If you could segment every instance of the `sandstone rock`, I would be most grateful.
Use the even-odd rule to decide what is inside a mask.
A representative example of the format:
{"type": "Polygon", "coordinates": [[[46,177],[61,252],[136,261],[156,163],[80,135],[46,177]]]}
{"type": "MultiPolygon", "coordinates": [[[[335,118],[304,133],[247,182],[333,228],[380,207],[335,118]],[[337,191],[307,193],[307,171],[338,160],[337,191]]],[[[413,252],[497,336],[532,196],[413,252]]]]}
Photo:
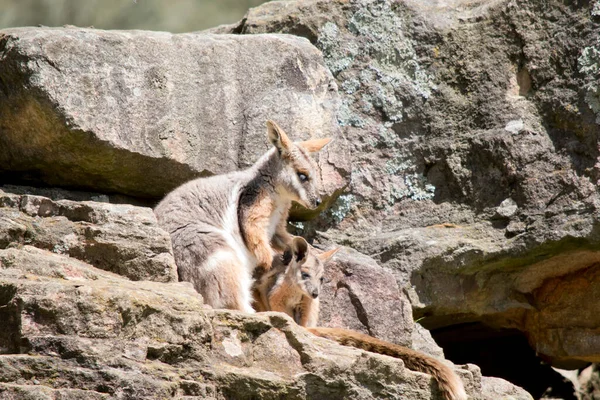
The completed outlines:
{"type": "Polygon", "coordinates": [[[323,291],[320,297],[321,310],[320,317],[320,325],[328,327],[337,327],[350,329],[403,345],[412,346],[413,320],[409,302],[400,292],[392,274],[380,267],[373,259],[348,248],[342,248],[327,266],[323,291]]]}
{"type": "MultiPolygon", "coordinates": [[[[211,310],[202,305],[202,300],[187,283],[133,282],[68,257],[26,246],[22,249],[0,250],[1,255],[25,253],[18,263],[0,264],[0,311],[10,335],[0,335],[0,397],[5,398],[54,398],[171,398],[183,396],[198,396],[202,398],[284,398],[296,399],[329,397],[354,399],[391,398],[431,399],[439,398],[429,376],[407,370],[399,360],[344,347],[311,335],[282,314],[270,313],[252,316],[236,312],[211,310]],[[50,259],[59,269],[41,267],[32,254],[50,259]]],[[[467,382],[474,379],[472,370],[458,370],[469,388],[477,386],[467,382]]]]}
{"type": "MultiPolygon", "coordinates": [[[[250,165],[267,149],[265,120],[274,119],[297,140],[315,137],[339,136],[334,113],[337,102],[335,87],[318,51],[304,38],[281,35],[268,35],[249,37],[133,31],[110,31],[70,28],[17,28],[0,31],[0,128],[0,176],[5,180],[27,181],[65,187],[75,187],[156,199],[180,184],[196,176],[226,172],[250,165]]],[[[327,184],[324,190],[331,195],[346,185],[345,171],[347,167],[342,140],[331,144],[319,161],[327,184]]]]}
{"type": "Polygon", "coordinates": [[[177,271],[172,252],[170,238],[168,234],[159,228],[152,209],[128,205],[120,205],[88,201],[78,202],[67,200],[54,201],[46,197],[24,194],[20,195],[4,192],[0,187],[0,248],[14,247],[26,244],[51,251],[57,254],[65,254],[92,264],[99,268],[120,274],[134,280],[150,280],[168,282],[177,280],[177,271]]]}
{"type": "Polygon", "coordinates": [[[427,2],[410,0],[400,2],[367,0],[336,1],[312,0],[304,1],[270,2],[250,11],[241,22],[218,30],[246,34],[292,33],[306,37],[319,48],[340,89],[341,104],[338,116],[353,157],[349,193],[338,199],[326,220],[304,230],[327,230],[321,238],[349,246],[371,256],[393,272],[400,286],[408,292],[415,314],[430,329],[478,320],[500,328],[517,328],[529,337],[532,345],[547,361],[572,366],[599,359],[598,333],[589,327],[597,325],[595,265],[598,261],[600,197],[596,187],[600,177],[598,145],[598,57],[600,20],[592,15],[594,4],[551,2],[495,0],[427,2]],[[510,220],[497,219],[496,209],[509,197],[520,207],[507,209],[510,220]],[[551,306],[556,299],[561,308],[551,306]]]}
{"type": "MultiPolygon", "coordinates": [[[[275,35],[224,36],[62,29],[20,29],[3,31],[0,48],[0,179],[26,180],[153,199],[192,176],[222,172],[248,165],[267,147],[263,130],[264,118],[279,119],[293,137],[338,136],[320,160],[329,194],[340,190],[351,173],[352,184],[319,221],[306,229],[330,229],[318,238],[351,246],[373,258],[346,251],[328,274],[322,322],[346,326],[436,353],[441,353],[413,323],[403,292],[427,327],[440,327],[473,320],[524,330],[549,359],[565,363],[586,361],[595,350],[595,317],[585,321],[572,315],[567,329],[550,335],[565,310],[552,307],[555,298],[563,308],[574,309],[568,298],[589,278],[590,297],[596,295],[596,273],[578,274],[597,262],[596,115],[580,101],[584,90],[591,106],[595,97],[594,44],[588,40],[595,27],[583,5],[552,4],[561,14],[528,0],[518,6],[508,1],[399,2],[367,0],[270,2],[250,12],[241,23],[214,32],[249,33],[282,32],[305,36],[323,51],[324,58],[303,39],[275,35]],[[509,196],[519,204],[509,223],[522,224],[517,232],[495,217],[496,208],[509,196]],[[565,292],[556,281],[571,273],[565,292]],[[342,92],[338,114],[336,87],[342,92]],[[341,134],[334,125],[335,117],[344,128],[341,134]],[[215,132],[228,132],[224,141],[215,132]]],[[[148,230],[119,241],[123,216],[90,222],[91,216],[124,212],[132,206],[96,205],[22,194],[1,196],[0,241],[1,249],[0,318],[9,328],[0,333],[0,392],[12,396],[75,396],[130,398],[148,397],[261,398],[436,398],[429,377],[404,370],[401,362],[313,339],[278,313],[252,316],[206,309],[188,285],[131,281],[91,267],[74,257],[111,271],[171,279],[144,265],[122,268],[139,239],[148,248],[148,230]],[[113,265],[84,247],[88,236],[77,233],[83,225],[94,240],[113,245],[121,260],[113,265]]],[[[487,383],[476,366],[458,369],[474,399],[492,395],[531,398],[511,385],[487,383]]],[[[583,290],[577,301],[590,301],[583,290]]]]}
{"type": "MultiPolygon", "coordinates": [[[[104,269],[110,269],[127,276],[132,270],[119,268],[118,259],[110,268],[98,269],[89,264],[84,250],[87,237],[78,235],[82,228],[104,232],[104,240],[112,239],[117,250],[149,248],[148,235],[154,234],[154,245],[165,232],[154,229],[154,219],[143,219],[149,209],[88,201],[56,200],[26,193],[33,190],[13,187],[13,191],[25,194],[0,192],[0,237],[7,241],[0,249],[0,319],[4,325],[0,332],[0,399],[19,399],[209,398],[338,398],[361,399],[388,398],[439,399],[436,387],[429,376],[406,369],[399,360],[346,347],[312,336],[281,313],[267,313],[253,316],[235,312],[209,309],[189,283],[134,281],[104,269]],[[117,240],[119,231],[109,229],[110,224],[128,226],[128,242],[117,240]],[[65,244],[64,235],[70,236],[69,245],[57,252],[54,243],[65,244]]],[[[408,303],[395,284],[392,276],[368,257],[344,248],[329,271],[323,295],[324,315],[328,325],[351,327],[399,343],[411,345],[412,319],[408,303]]],[[[477,367],[468,365],[456,368],[473,398],[481,398],[481,375],[477,367]]],[[[417,347],[427,345],[430,352],[440,354],[420,333],[417,347]]],[[[60,191],[60,196],[71,198],[83,195],[60,191]]],[[[165,278],[154,270],[155,279],[165,278]]]]}
{"type": "Polygon", "coordinates": [[[502,379],[491,377],[482,377],[482,389],[483,387],[482,399],[489,400],[507,400],[531,398],[531,397],[527,392],[520,388],[509,383],[502,379]]]}

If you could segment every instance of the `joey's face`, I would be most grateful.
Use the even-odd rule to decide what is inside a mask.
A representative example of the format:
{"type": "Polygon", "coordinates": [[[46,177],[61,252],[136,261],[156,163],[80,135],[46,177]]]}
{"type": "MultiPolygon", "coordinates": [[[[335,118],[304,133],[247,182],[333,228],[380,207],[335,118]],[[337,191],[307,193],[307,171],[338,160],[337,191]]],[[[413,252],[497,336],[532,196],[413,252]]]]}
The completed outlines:
{"type": "Polygon", "coordinates": [[[281,167],[276,178],[278,187],[283,190],[289,199],[297,202],[303,206],[309,208],[317,208],[321,203],[320,190],[321,192],[321,178],[319,169],[317,163],[311,158],[310,153],[315,153],[324,147],[331,139],[315,139],[302,142],[292,142],[287,135],[278,125],[271,121],[267,121],[268,135],[270,141],[277,148],[281,163],[281,167]]]}
{"type": "Polygon", "coordinates": [[[284,254],[284,261],[288,267],[287,273],[291,275],[292,280],[297,288],[304,294],[309,297],[315,299],[320,295],[324,279],[324,266],[328,263],[339,248],[316,254],[315,249],[311,249],[307,242],[301,237],[295,237],[284,254]]]}
{"type": "Polygon", "coordinates": [[[324,271],[323,264],[316,256],[309,256],[305,263],[297,269],[297,281],[300,288],[305,295],[315,299],[319,296],[324,279],[323,275],[324,271]]]}

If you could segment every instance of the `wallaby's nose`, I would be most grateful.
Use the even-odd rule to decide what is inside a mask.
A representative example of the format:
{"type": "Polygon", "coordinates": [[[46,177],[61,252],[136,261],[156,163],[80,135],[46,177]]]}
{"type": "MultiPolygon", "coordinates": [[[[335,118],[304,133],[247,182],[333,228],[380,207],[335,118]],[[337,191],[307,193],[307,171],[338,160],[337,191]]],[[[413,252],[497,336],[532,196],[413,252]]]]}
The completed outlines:
{"type": "Polygon", "coordinates": [[[316,299],[318,297],[319,293],[318,291],[313,291],[312,293],[312,297],[316,299]]]}

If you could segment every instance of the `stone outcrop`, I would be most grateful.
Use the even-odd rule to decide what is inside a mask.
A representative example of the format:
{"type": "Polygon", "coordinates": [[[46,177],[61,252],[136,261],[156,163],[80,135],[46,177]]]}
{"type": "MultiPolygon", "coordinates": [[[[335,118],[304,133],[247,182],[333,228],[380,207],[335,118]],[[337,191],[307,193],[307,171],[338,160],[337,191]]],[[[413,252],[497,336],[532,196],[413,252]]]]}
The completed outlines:
{"type": "MultiPolygon", "coordinates": [[[[29,245],[56,253],[67,255],[94,265],[95,267],[120,274],[134,280],[151,280],[163,282],[177,281],[177,268],[173,257],[170,236],[158,226],[154,213],[148,208],[122,204],[113,204],[90,201],[78,202],[64,199],[55,201],[46,197],[27,194],[17,194],[4,192],[0,187],[0,248],[14,247],[29,245]]],[[[16,259],[9,262],[19,264],[20,260],[16,259]]]]}
{"type": "MultiPolygon", "coordinates": [[[[100,399],[117,398],[130,399],[153,398],[262,398],[343,398],[347,399],[392,398],[430,399],[437,391],[429,376],[406,369],[401,361],[337,345],[326,340],[313,337],[281,313],[268,313],[252,316],[237,312],[210,310],[189,283],[135,282],[67,256],[26,245],[0,250],[0,316],[4,324],[0,336],[0,397],[4,399],[44,398],[100,399]]],[[[474,398],[482,398],[482,377],[474,365],[457,370],[474,398]]],[[[511,386],[511,393],[522,399],[530,398],[526,393],[511,386]]]]}
{"type": "MultiPolygon", "coordinates": [[[[175,187],[194,177],[227,172],[250,165],[268,148],[265,123],[266,119],[274,119],[296,140],[318,137],[339,137],[339,131],[334,119],[337,102],[336,87],[328,70],[323,65],[321,53],[305,39],[287,35],[272,35],[251,37],[130,31],[108,31],[68,28],[16,28],[1,31],[0,39],[0,177],[6,180],[124,194],[143,198],[158,199],[175,187]]],[[[324,194],[331,195],[346,185],[347,163],[341,143],[333,142],[319,162],[327,183],[324,194]]]]}
{"type": "Polygon", "coordinates": [[[340,89],[341,104],[338,114],[352,158],[351,185],[327,213],[327,218],[305,227],[308,233],[327,230],[326,234],[316,235],[321,241],[345,244],[371,256],[395,274],[398,284],[409,294],[416,317],[429,329],[479,321],[496,328],[518,329],[528,337],[531,345],[546,361],[569,368],[600,360],[597,268],[600,257],[598,182],[600,178],[598,144],[600,134],[598,96],[600,21],[597,2],[572,2],[523,0],[440,1],[312,0],[304,1],[270,2],[249,11],[240,23],[213,29],[218,33],[263,34],[268,32],[289,33],[306,37],[319,48],[340,89]]]}
{"type": "Polygon", "coordinates": [[[325,279],[323,293],[320,297],[321,311],[321,325],[333,327],[345,327],[386,340],[400,344],[411,346],[412,342],[413,325],[412,314],[409,303],[396,285],[393,275],[376,264],[373,259],[349,248],[344,248],[339,251],[328,265],[325,275],[325,279]]]}
{"type": "MultiPolygon", "coordinates": [[[[0,317],[10,328],[0,333],[0,397],[133,398],[145,397],[224,398],[437,398],[435,386],[428,376],[406,370],[401,362],[312,338],[278,313],[253,316],[208,309],[189,285],[177,283],[167,234],[157,228],[149,204],[189,178],[247,167],[267,149],[263,121],[274,118],[295,138],[336,137],[318,159],[332,204],[317,220],[296,224],[297,231],[314,239],[318,246],[345,245],[327,272],[321,324],[350,328],[442,357],[443,352],[413,317],[429,328],[449,330],[458,324],[476,323],[522,331],[541,356],[558,366],[576,367],[598,358],[597,264],[599,260],[597,172],[597,17],[591,14],[592,5],[500,0],[448,1],[303,0],[268,3],[250,11],[240,23],[213,29],[210,33],[107,32],[91,29],[22,28],[0,31],[0,182],[92,190],[93,194],[4,186],[0,196],[0,317]]],[[[525,391],[499,379],[482,377],[476,366],[456,367],[473,399],[532,398],[525,391]]],[[[296,220],[312,216],[297,209],[296,220]]]]}

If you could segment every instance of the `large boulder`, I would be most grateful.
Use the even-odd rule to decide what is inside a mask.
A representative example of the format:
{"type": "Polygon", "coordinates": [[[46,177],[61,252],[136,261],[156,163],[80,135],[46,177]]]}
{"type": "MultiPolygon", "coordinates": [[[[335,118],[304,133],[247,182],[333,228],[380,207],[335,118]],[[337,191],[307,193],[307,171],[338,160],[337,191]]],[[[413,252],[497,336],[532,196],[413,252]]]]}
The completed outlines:
{"type": "MultiPolygon", "coordinates": [[[[14,28],[0,31],[0,175],[3,180],[89,189],[106,193],[118,193],[157,200],[173,188],[194,177],[227,172],[248,166],[268,149],[265,120],[274,119],[296,140],[318,137],[339,137],[340,132],[335,122],[337,95],[335,83],[323,63],[321,53],[305,39],[287,35],[264,35],[252,37],[132,31],[109,31],[69,28],[14,28]]],[[[337,140],[324,150],[320,162],[326,184],[324,194],[333,195],[346,185],[347,164],[343,141],[337,140]]]]}
{"type": "MultiPolygon", "coordinates": [[[[0,315],[4,323],[0,338],[0,395],[3,399],[36,398],[120,398],[129,399],[152,398],[210,398],[313,399],[325,397],[351,399],[397,398],[426,399],[439,398],[431,377],[406,369],[400,360],[368,353],[314,337],[282,314],[273,313],[251,316],[236,312],[211,310],[203,305],[201,298],[188,283],[134,282],[65,256],[28,246],[0,250],[0,315]],[[5,262],[16,258],[19,262],[5,262]]],[[[474,398],[481,398],[481,377],[475,367],[457,370],[474,398]]],[[[531,399],[525,392],[519,391],[515,399],[531,399]]]]}
{"type": "Polygon", "coordinates": [[[598,147],[600,114],[598,81],[600,68],[600,15],[596,2],[574,2],[522,0],[441,1],[313,0],[270,2],[249,11],[240,23],[217,28],[212,32],[252,34],[291,33],[309,38],[323,53],[325,62],[337,81],[342,101],[338,116],[352,154],[351,185],[316,229],[328,231],[320,240],[342,243],[369,255],[393,272],[400,286],[410,295],[415,315],[426,327],[441,328],[463,323],[482,322],[496,328],[516,328],[529,338],[531,345],[545,360],[564,367],[579,367],[590,361],[600,361],[600,350],[597,265],[600,260],[599,192],[600,167],[598,147]]]}
{"type": "MultiPolygon", "coordinates": [[[[263,122],[268,118],[278,121],[294,139],[331,136],[338,138],[323,151],[319,160],[326,185],[324,192],[335,197],[346,184],[349,172],[359,179],[317,223],[336,226],[328,239],[355,246],[378,260],[345,248],[328,272],[323,298],[322,325],[348,327],[440,356],[442,352],[422,329],[415,327],[401,283],[418,264],[406,266],[386,270],[377,264],[397,260],[393,251],[379,253],[375,243],[359,245],[375,233],[392,232],[403,216],[376,221],[416,200],[426,199],[427,207],[413,206],[423,218],[432,208],[432,188],[415,173],[407,180],[399,177],[399,165],[381,168],[395,153],[409,155],[416,148],[398,140],[393,146],[373,145],[372,129],[389,139],[396,124],[381,124],[381,108],[392,114],[398,105],[382,102],[398,82],[417,93],[428,93],[422,81],[416,87],[387,62],[388,32],[370,31],[363,24],[378,24],[363,12],[356,20],[367,37],[360,42],[330,42],[324,58],[306,39],[284,35],[261,34],[252,36],[99,31],[91,29],[9,29],[0,33],[0,179],[93,190],[101,194],[54,196],[55,190],[6,190],[0,197],[0,316],[9,324],[0,336],[3,363],[0,393],[6,397],[138,398],[142,397],[285,398],[437,398],[429,377],[405,370],[399,361],[338,346],[312,337],[279,314],[251,316],[208,309],[188,284],[173,283],[175,270],[166,233],[157,229],[150,209],[126,204],[108,204],[103,201],[151,203],[167,191],[191,177],[229,171],[249,165],[267,148],[263,122]],[[345,84],[339,75],[349,62],[366,62],[352,68],[362,68],[375,53],[386,68],[364,68],[373,95],[384,96],[364,103],[369,125],[355,118],[354,81],[345,84]],[[333,52],[347,48],[355,55],[334,65],[333,52]],[[338,114],[338,82],[346,94],[338,114]],[[363,181],[359,175],[370,169],[389,176],[376,174],[363,181]],[[350,169],[348,149],[358,161],[350,169]],[[338,129],[336,119],[344,125],[345,133],[338,129]]],[[[504,392],[522,400],[531,396],[505,382],[490,389],[476,366],[458,368],[473,398],[490,398],[504,392]]],[[[308,2],[303,5],[319,12],[324,31],[339,34],[327,21],[341,24],[353,7],[360,11],[367,2],[308,2]]],[[[368,12],[391,24],[385,2],[368,12]]],[[[423,71],[410,63],[402,66],[421,80],[423,71]]],[[[299,4],[288,1],[277,13],[293,12],[299,4]]],[[[326,37],[306,35],[325,50],[326,37]]],[[[411,49],[399,47],[399,57],[414,56],[411,49]]],[[[231,32],[252,31],[242,23],[231,32]]],[[[514,207],[509,201],[502,212],[508,216],[514,207]]],[[[266,10],[283,6],[275,1],[266,10]]],[[[275,18],[266,11],[264,21],[275,18]]]]}

